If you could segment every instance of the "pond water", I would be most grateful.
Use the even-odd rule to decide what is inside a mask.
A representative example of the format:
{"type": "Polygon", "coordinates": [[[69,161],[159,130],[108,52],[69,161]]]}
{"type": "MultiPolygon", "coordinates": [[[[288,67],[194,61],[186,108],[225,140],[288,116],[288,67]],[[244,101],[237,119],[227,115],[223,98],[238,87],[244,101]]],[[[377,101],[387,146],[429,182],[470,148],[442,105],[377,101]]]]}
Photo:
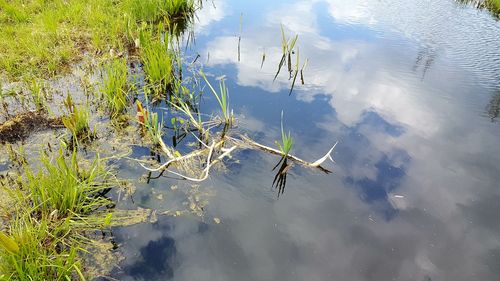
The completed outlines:
{"type": "MultiPolygon", "coordinates": [[[[197,186],[167,178],[136,182],[137,192],[122,207],[138,206],[163,211],[183,206],[202,209],[203,216],[158,216],[156,222],[112,229],[125,259],[113,273],[113,278],[121,280],[411,280],[497,280],[500,275],[500,154],[500,126],[496,121],[500,104],[500,23],[487,13],[449,0],[429,1],[394,0],[256,1],[220,0],[205,2],[194,28],[196,42],[186,50],[187,57],[196,57],[210,77],[225,76],[229,89],[231,106],[239,120],[239,127],[259,142],[272,146],[280,137],[280,115],[283,110],[285,127],[295,139],[293,154],[308,160],[318,159],[338,140],[333,163],[325,164],[334,172],[328,175],[296,165],[290,170],[284,192],[280,197],[272,187],[274,175],[272,169],[280,158],[257,151],[247,150],[236,153],[223,170],[213,172],[208,180],[197,186]],[[281,56],[281,23],[288,37],[297,34],[301,61],[308,59],[302,86],[299,79],[289,97],[291,83],[285,69],[273,83],[281,56]]],[[[130,179],[144,174],[137,165],[123,162],[120,167],[122,176],[130,179]]],[[[214,101],[207,96],[202,107],[215,110],[214,101]]],[[[148,149],[135,147],[135,155],[148,155],[148,149]]]]}

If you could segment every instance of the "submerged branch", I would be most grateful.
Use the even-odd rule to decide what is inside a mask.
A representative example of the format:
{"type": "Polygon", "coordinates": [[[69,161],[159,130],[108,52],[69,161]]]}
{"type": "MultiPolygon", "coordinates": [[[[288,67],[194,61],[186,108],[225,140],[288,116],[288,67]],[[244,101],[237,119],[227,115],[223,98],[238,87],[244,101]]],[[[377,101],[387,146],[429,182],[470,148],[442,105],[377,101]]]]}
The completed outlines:
{"type": "MultiPolygon", "coordinates": [[[[286,158],[291,160],[297,163],[307,167],[316,168],[326,173],[331,173],[331,171],[321,166],[321,164],[329,158],[333,163],[333,157],[332,159],[331,154],[336,146],[338,142],[336,142],[328,152],[324,156],[313,162],[309,162],[290,154],[286,155],[286,158]]],[[[283,156],[283,153],[279,150],[273,148],[256,142],[248,137],[242,135],[240,138],[242,139],[231,138],[231,140],[237,143],[243,143],[253,147],[264,151],[273,154],[283,156]]]]}
{"type": "MultiPolygon", "coordinates": [[[[177,157],[171,157],[165,152],[167,151],[171,152],[166,145],[162,145],[163,150],[170,159],[161,165],[155,168],[148,167],[138,160],[137,161],[143,168],[150,172],[167,172],[183,179],[195,182],[201,182],[207,179],[211,168],[216,164],[220,162],[232,152],[238,149],[252,148],[276,155],[283,156],[283,154],[280,150],[258,143],[246,136],[241,135],[237,138],[231,137],[227,135],[217,142],[214,141],[210,146],[198,139],[203,144],[203,148],[201,148],[183,156],[177,157]],[[191,159],[207,154],[205,167],[202,171],[199,177],[195,177],[182,174],[169,168],[173,164],[191,160],[191,159]],[[222,152],[216,159],[211,159],[216,150],[222,152]],[[224,148],[225,141],[229,141],[234,145],[229,148],[224,148]]],[[[313,162],[307,161],[290,154],[289,153],[285,158],[303,166],[318,169],[323,172],[329,174],[331,171],[321,166],[328,158],[333,162],[332,154],[338,142],[336,142],[324,156],[313,162]]],[[[286,170],[290,168],[289,166],[286,170]]]]}

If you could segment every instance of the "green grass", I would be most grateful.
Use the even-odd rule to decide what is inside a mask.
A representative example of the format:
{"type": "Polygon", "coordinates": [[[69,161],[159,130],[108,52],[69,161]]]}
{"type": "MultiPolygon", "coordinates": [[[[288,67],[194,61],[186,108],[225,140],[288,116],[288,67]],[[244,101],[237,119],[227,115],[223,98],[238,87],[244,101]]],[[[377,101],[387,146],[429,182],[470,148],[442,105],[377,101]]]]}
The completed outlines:
{"type": "Polygon", "coordinates": [[[489,3],[491,7],[497,11],[498,12],[500,12],[500,0],[488,0],[489,3]]]}
{"type": "Polygon", "coordinates": [[[29,82],[28,86],[31,93],[31,96],[35,105],[36,109],[40,111],[46,109],[46,95],[45,88],[44,84],[36,79],[33,79],[29,82]]]}
{"type": "Polygon", "coordinates": [[[30,199],[36,207],[34,211],[46,215],[56,212],[59,218],[73,217],[74,216],[80,217],[88,215],[111,202],[98,194],[111,187],[108,183],[112,177],[110,172],[105,167],[98,158],[85,167],[78,162],[76,151],[72,153],[70,159],[66,159],[61,151],[56,159],[51,161],[47,155],[42,154],[40,161],[43,165],[43,170],[39,171],[36,174],[29,166],[25,166],[26,179],[22,182],[22,187],[29,192],[30,199]]]}
{"type": "Polygon", "coordinates": [[[75,140],[79,139],[84,140],[91,139],[94,134],[90,130],[89,120],[90,114],[88,106],[84,105],[79,106],[75,105],[70,94],[69,93],[65,101],[65,105],[69,112],[69,114],[63,117],[62,121],[64,125],[72,134],[75,140]]]}
{"type": "Polygon", "coordinates": [[[85,280],[80,269],[80,263],[77,256],[80,249],[76,244],[69,245],[68,236],[70,230],[68,221],[56,224],[43,219],[37,220],[25,215],[23,217],[17,218],[9,226],[7,234],[2,233],[5,240],[10,241],[11,247],[0,247],[0,280],[24,280],[28,281],[35,280],[85,280]]]}
{"type": "Polygon", "coordinates": [[[209,82],[205,75],[201,70],[199,74],[203,77],[211,92],[214,95],[217,100],[222,112],[224,119],[225,123],[229,125],[232,123],[233,119],[233,115],[229,107],[229,96],[227,87],[225,83],[224,79],[221,79],[219,85],[219,93],[215,90],[209,82]]]}
{"type": "Polygon", "coordinates": [[[105,67],[105,71],[106,75],[104,79],[102,88],[101,90],[106,101],[108,109],[112,117],[117,117],[125,111],[128,101],[128,93],[127,70],[127,63],[125,59],[115,59],[105,67]]]}
{"type": "Polygon", "coordinates": [[[284,28],[282,24],[281,26],[281,37],[282,55],[278,68],[273,80],[274,81],[276,80],[283,66],[286,65],[288,66],[288,71],[292,76],[292,61],[291,56],[294,51],[294,48],[298,39],[298,35],[293,36],[295,37],[288,38],[285,34],[284,28]]]}
{"type": "Polygon", "coordinates": [[[193,17],[193,13],[196,7],[192,0],[126,0],[116,1],[88,0],[84,1],[78,0],[0,0],[0,62],[0,73],[4,73],[12,80],[19,80],[23,77],[50,77],[67,71],[72,63],[79,61],[86,52],[93,54],[108,54],[110,50],[123,51],[134,42],[138,27],[137,23],[158,21],[160,19],[168,26],[172,26],[181,21],[193,17]]]}
{"type": "Polygon", "coordinates": [[[166,33],[163,38],[155,34],[154,29],[146,29],[141,31],[140,36],[140,58],[143,63],[143,67],[149,86],[154,89],[155,99],[161,99],[161,95],[171,86],[174,78],[173,71],[174,67],[173,64],[174,56],[173,52],[169,50],[170,36],[166,33]]]}
{"type": "Polygon", "coordinates": [[[105,207],[112,202],[103,196],[116,182],[111,172],[98,157],[91,162],[82,162],[73,151],[68,160],[61,149],[58,154],[53,160],[43,153],[40,159],[41,165],[39,172],[34,172],[33,168],[26,163],[23,164],[23,173],[16,179],[10,181],[0,180],[0,190],[4,199],[8,199],[7,203],[1,200],[1,205],[4,229],[0,234],[0,280],[86,280],[81,269],[81,253],[85,252],[85,246],[90,240],[82,236],[85,230],[94,230],[109,224],[110,214],[105,207]]]}
{"type": "Polygon", "coordinates": [[[9,237],[15,245],[18,245],[18,250],[14,251],[3,248],[0,252],[0,271],[4,274],[0,276],[0,280],[85,280],[80,269],[80,263],[77,256],[80,249],[75,245],[69,246],[65,240],[68,238],[64,234],[69,232],[69,225],[64,223],[59,225],[50,224],[47,220],[35,221],[33,218],[26,217],[19,218],[10,226],[9,233],[9,237]]]}
{"type": "Polygon", "coordinates": [[[165,23],[172,23],[172,24],[192,18],[195,8],[195,4],[193,0],[130,0],[128,3],[128,10],[132,11],[134,18],[138,21],[144,21],[152,23],[157,23],[161,21],[165,23]]]}
{"type": "Polygon", "coordinates": [[[284,157],[288,156],[290,152],[293,147],[294,141],[293,137],[291,137],[291,133],[286,134],[284,129],[283,122],[283,110],[281,113],[281,142],[275,141],[284,157]]]}
{"type": "Polygon", "coordinates": [[[49,77],[67,70],[70,64],[79,60],[85,51],[96,52],[106,52],[111,48],[118,48],[123,49],[124,34],[126,34],[126,18],[123,14],[123,10],[112,1],[90,0],[86,1],[72,0],[35,0],[31,1],[17,0],[0,0],[0,35],[3,39],[0,43],[0,71],[5,72],[10,78],[15,80],[24,76],[49,77]]]}

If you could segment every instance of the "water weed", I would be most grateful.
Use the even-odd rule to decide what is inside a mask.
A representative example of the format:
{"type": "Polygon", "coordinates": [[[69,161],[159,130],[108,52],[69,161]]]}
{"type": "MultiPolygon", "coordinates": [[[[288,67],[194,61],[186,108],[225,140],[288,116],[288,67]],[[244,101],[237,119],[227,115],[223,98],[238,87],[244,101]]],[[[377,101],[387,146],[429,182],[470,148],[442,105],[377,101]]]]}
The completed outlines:
{"type": "Polygon", "coordinates": [[[200,71],[200,75],[202,76],[209,88],[211,92],[215,97],[217,100],[223,115],[225,123],[229,125],[232,124],[233,120],[233,114],[229,107],[229,96],[227,86],[226,87],[224,78],[220,79],[219,86],[219,93],[214,89],[208,80],[203,72],[204,71],[200,71]]]}
{"type": "Polygon", "coordinates": [[[281,26],[281,38],[282,56],[280,60],[280,62],[278,66],[278,69],[274,77],[274,80],[276,80],[283,66],[287,65],[289,73],[291,79],[292,73],[292,67],[291,56],[294,51],[294,48],[298,39],[298,34],[293,37],[289,39],[285,34],[284,28],[282,24],[281,26]]]}
{"type": "Polygon", "coordinates": [[[283,110],[281,113],[281,142],[276,141],[277,146],[278,144],[279,149],[284,157],[287,157],[293,147],[294,141],[293,137],[291,137],[291,133],[289,131],[286,135],[283,124],[283,110]]]}
{"type": "Polygon", "coordinates": [[[62,149],[53,159],[43,152],[40,158],[41,166],[39,171],[35,172],[29,164],[23,162],[22,173],[18,177],[12,176],[0,179],[0,190],[7,201],[1,200],[5,229],[0,234],[0,273],[0,280],[86,280],[82,272],[81,253],[85,252],[86,243],[92,241],[83,236],[84,231],[98,229],[110,224],[111,217],[108,208],[111,202],[105,195],[117,182],[110,170],[103,163],[99,156],[90,162],[79,160],[74,150],[67,159],[62,149]]]}
{"type": "Polygon", "coordinates": [[[46,109],[46,92],[44,84],[36,79],[31,79],[31,80],[28,85],[35,107],[37,110],[41,111],[46,109]]]}
{"type": "Polygon", "coordinates": [[[168,89],[172,82],[173,78],[173,61],[174,57],[168,47],[170,38],[168,34],[164,34],[162,38],[154,34],[151,29],[141,31],[140,42],[140,57],[143,64],[143,68],[147,78],[148,84],[154,91],[155,94],[154,99],[162,99],[162,94],[168,89]]]}
{"type": "Polygon", "coordinates": [[[112,117],[117,117],[125,111],[128,101],[128,92],[127,69],[127,63],[125,59],[115,59],[105,67],[105,76],[101,90],[106,101],[107,107],[112,117]]]}
{"type": "Polygon", "coordinates": [[[79,246],[75,243],[71,243],[68,239],[70,230],[68,222],[55,223],[45,219],[35,219],[25,214],[20,217],[15,218],[8,227],[7,233],[1,233],[0,236],[4,242],[0,244],[0,276],[0,280],[85,280],[80,268],[80,263],[78,259],[79,246]]]}
{"type": "Polygon", "coordinates": [[[64,125],[71,133],[75,141],[76,140],[87,140],[93,138],[96,134],[90,131],[89,118],[90,114],[88,106],[84,105],[79,106],[75,105],[72,99],[71,95],[68,95],[65,101],[65,105],[68,111],[68,115],[63,117],[62,121],[64,125]]]}

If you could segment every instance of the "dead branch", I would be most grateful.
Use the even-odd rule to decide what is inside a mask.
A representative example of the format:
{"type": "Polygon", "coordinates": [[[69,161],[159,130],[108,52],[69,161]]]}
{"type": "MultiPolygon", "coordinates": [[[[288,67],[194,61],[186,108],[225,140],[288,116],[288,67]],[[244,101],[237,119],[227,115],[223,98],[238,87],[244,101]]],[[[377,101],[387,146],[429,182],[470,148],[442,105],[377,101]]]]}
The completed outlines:
{"type": "Polygon", "coordinates": [[[227,156],[238,147],[234,146],[228,149],[214,160],[214,161],[210,162],[214,150],[215,144],[214,142],[210,147],[210,150],[207,159],[207,165],[205,169],[203,170],[202,175],[200,178],[196,178],[190,177],[168,169],[163,169],[167,172],[173,174],[182,178],[183,179],[196,182],[201,182],[207,179],[209,175],[210,168],[217,163],[223,160],[223,158],[227,156]]]}
{"type": "MultiPolygon", "coordinates": [[[[328,159],[329,159],[333,162],[331,155],[338,142],[336,142],[328,152],[324,156],[313,162],[309,162],[290,154],[286,155],[286,158],[291,160],[297,163],[307,167],[316,168],[326,173],[331,173],[331,171],[321,166],[322,163],[328,159]]],[[[233,142],[253,147],[272,154],[283,156],[283,154],[281,151],[265,145],[258,143],[251,139],[243,135],[240,135],[240,139],[234,138],[230,138],[233,142]]]]}
{"type": "MultiPolygon", "coordinates": [[[[258,143],[246,136],[241,135],[237,138],[226,136],[217,142],[214,142],[209,146],[205,143],[195,136],[204,148],[196,150],[183,156],[175,157],[170,149],[162,142],[160,145],[163,151],[170,159],[158,167],[154,168],[147,167],[138,160],[139,164],[145,169],[150,172],[157,172],[161,171],[170,173],[186,180],[197,182],[202,182],[208,178],[211,167],[221,161],[231,153],[237,149],[251,148],[258,149],[271,154],[283,156],[281,151],[271,147],[258,143]],[[191,177],[180,173],[169,168],[172,164],[179,163],[204,154],[208,151],[208,154],[206,162],[206,166],[199,177],[191,177]],[[215,150],[219,150],[223,153],[213,160],[212,159],[215,150]],[[223,147],[227,140],[234,144],[232,147],[228,148],[223,147]]],[[[306,161],[290,154],[286,155],[286,158],[294,162],[307,167],[318,169],[326,173],[331,173],[331,171],[321,166],[328,158],[333,162],[331,154],[334,150],[338,142],[336,142],[328,152],[324,156],[313,162],[306,161]]]]}

